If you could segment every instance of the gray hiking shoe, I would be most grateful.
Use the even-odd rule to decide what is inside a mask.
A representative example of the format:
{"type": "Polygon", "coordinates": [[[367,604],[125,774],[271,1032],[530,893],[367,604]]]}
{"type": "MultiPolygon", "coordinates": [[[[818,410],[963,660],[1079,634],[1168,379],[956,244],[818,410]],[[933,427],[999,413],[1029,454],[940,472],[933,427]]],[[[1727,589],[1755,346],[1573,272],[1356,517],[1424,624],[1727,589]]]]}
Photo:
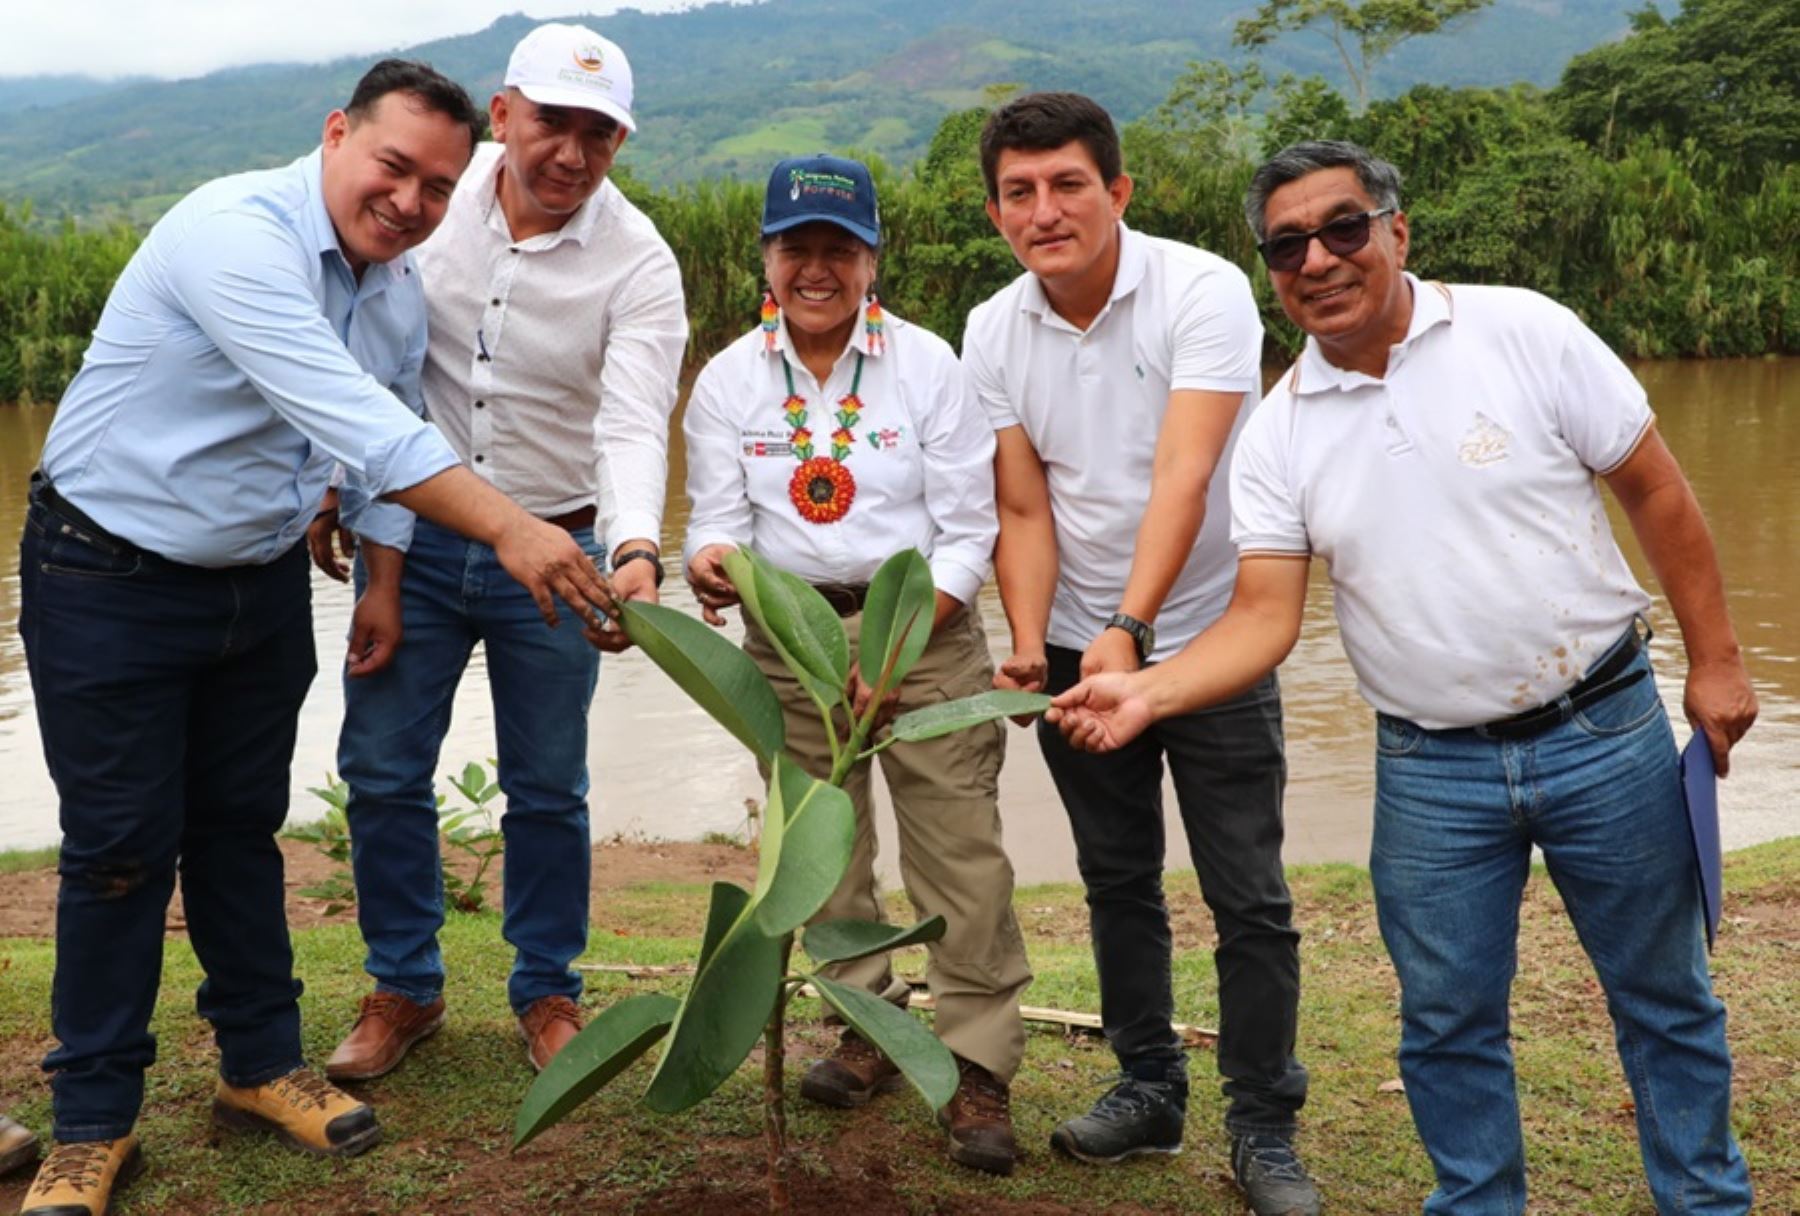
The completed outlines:
{"type": "Polygon", "coordinates": [[[1183,1081],[1143,1081],[1127,1074],[1120,1077],[1087,1114],[1062,1122],[1051,1136],[1051,1146],[1063,1154],[1088,1163],[1113,1163],[1141,1154],[1175,1155],[1181,1151],[1187,1090],[1183,1081]]]}
{"type": "Polygon", "coordinates": [[[1232,1160],[1234,1175],[1256,1216],[1319,1216],[1320,1199],[1317,1189],[1294,1150],[1290,1138],[1277,1134],[1234,1134],[1232,1144],[1232,1160]]]}

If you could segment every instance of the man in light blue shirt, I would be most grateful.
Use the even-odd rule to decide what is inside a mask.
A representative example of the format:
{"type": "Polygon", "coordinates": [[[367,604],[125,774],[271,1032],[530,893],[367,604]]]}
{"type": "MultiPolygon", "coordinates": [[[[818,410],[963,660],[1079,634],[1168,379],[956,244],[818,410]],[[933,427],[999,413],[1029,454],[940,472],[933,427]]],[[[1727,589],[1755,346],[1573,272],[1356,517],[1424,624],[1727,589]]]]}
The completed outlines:
{"type": "Polygon", "coordinates": [[[386,60],[365,76],[348,106],[326,119],[321,149],[284,168],[213,181],[178,203],[152,231],[120,277],[48,437],[21,547],[21,628],[63,829],[53,1019],[54,1146],[23,1211],[105,1211],[112,1189],[139,1168],[135,1124],[156,1042],[148,1030],[160,974],[164,916],[179,865],[190,938],[205,972],[197,1008],[212,1024],[222,1059],[214,1118],[229,1126],[270,1130],[307,1151],[347,1156],[379,1139],[374,1113],[304,1068],[278,846],[299,707],[315,672],[304,534],[337,461],[363,479],[373,493],[490,545],[554,625],[560,597],[596,640],[608,588],[568,532],[534,519],[470,472],[416,411],[426,326],[422,294],[408,251],[436,228],[480,131],[481,117],[461,88],[423,65],[386,60]]]}

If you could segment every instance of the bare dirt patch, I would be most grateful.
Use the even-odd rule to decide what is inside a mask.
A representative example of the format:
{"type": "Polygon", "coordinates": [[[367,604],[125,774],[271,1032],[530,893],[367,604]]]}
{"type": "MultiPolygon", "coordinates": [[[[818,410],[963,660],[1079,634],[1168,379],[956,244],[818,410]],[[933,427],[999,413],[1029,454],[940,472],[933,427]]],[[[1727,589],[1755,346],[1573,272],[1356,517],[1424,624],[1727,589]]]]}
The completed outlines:
{"type": "MultiPolygon", "coordinates": [[[[592,905],[598,915],[606,906],[605,896],[643,884],[702,885],[725,879],[745,884],[754,879],[756,859],[753,851],[722,844],[619,841],[594,846],[591,883],[592,905]]],[[[0,937],[52,937],[54,930],[58,876],[53,868],[7,874],[0,883],[0,937]]],[[[329,902],[300,894],[330,877],[340,867],[311,845],[285,839],[280,842],[284,858],[289,926],[295,930],[323,923],[352,923],[355,916],[353,907],[329,912],[329,902]]],[[[185,934],[186,921],[178,889],[168,909],[166,923],[169,933],[185,934]]],[[[486,878],[490,904],[498,906],[500,874],[496,865],[486,878]]],[[[472,860],[458,856],[448,862],[452,870],[466,877],[474,870],[472,860]]]]}

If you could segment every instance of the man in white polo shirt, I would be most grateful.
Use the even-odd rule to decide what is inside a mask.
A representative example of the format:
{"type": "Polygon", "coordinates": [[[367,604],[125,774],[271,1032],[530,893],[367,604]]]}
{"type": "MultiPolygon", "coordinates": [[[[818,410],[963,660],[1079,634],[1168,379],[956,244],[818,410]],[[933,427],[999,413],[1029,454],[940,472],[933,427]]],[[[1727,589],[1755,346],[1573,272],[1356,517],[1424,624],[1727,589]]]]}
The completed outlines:
{"type": "MultiPolygon", "coordinates": [[[[609,561],[619,597],[654,601],[662,575],[658,552],[667,465],[667,436],[687,330],[679,269],[665,241],[605,175],[633,126],[631,69],[619,47],[580,25],[546,24],[519,42],[489,109],[496,142],[480,145],[454,193],[443,226],[419,252],[431,332],[421,380],[426,412],[468,466],[536,516],[569,529],[597,563],[609,561]]],[[[365,1080],[394,1069],[410,1046],[443,1024],[444,968],[436,937],[444,912],[433,782],[457,684],[477,642],[482,643],[493,704],[506,856],[503,932],[516,954],[507,990],[534,1068],[540,1068],[578,1031],[581,978],[570,966],[586,945],[589,882],[588,719],[600,658],[574,628],[527,633],[530,603],[488,550],[384,503],[363,508],[354,481],[345,486],[344,517],[363,538],[338,765],[351,790],[348,813],[366,966],[376,985],[326,1069],[334,1080],[365,1080]]],[[[329,512],[313,528],[314,556],[331,570],[329,512]]],[[[607,650],[629,644],[615,632],[607,650]]]]}
{"type": "MultiPolygon", "coordinates": [[[[962,351],[973,388],[997,432],[996,487],[1001,524],[995,566],[1015,652],[995,678],[999,686],[1060,691],[1088,674],[1130,671],[1171,654],[1225,610],[1235,558],[1228,539],[1225,469],[1233,440],[1258,392],[1262,329],[1246,276],[1216,255],[1132,232],[1120,221],[1131,194],[1112,120],[1094,101],[1073,93],[1029,94],[994,112],[981,139],[989,214],[1027,272],[971,314],[962,351]]],[[[1192,857],[1218,932],[1221,1026],[1218,1061],[1225,1084],[1236,1174],[1258,1214],[1317,1211],[1317,1194],[1291,1146],[1307,1075],[1294,1056],[1299,976],[1298,941],[1281,864],[1284,764],[1279,693],[1272,674],[1225,707],[1160,724],[1153,735],[1117,756],[1083,756],[1046,724],[1038,736],[1070,820],[1090,911],[1104,1028],[1124,1074],[1087,1114],[1062,1123],[1051,1138],[1057,1150],[1087,1162],[1180,1151],[1187,1094],[1185,1053],[1172,1028],[1171,933],[1161,880],[1165,850],[1161,792],[1165,758],[1173,777],[1192,857]]]]}
{"type": "Polygon", "coordinates": [[[1651,675],[1640,615],[1648,605],[1615,544],[1595,481],[1602,478],[1620,501],[1677,617],[1688,657],[1685,713],[1705,735],[1720,773],[1756,712],[1706,522],[1631,373],[1570,311],[1528,290],[1427,284],[1403,272],[1410,242],[1395,169],[1353,145],[1325,141],[1288,147],[1257,171],[1245,208],[1285,311],[1310,337],[1302,355],[1245,427],[1232,473],[1233,536],[1241,555],[1230,610],[1174,659],[1142,674],[1100,676],[1064,694],[1051,714],[1076,746],[1101,751],[1123,746],[1152,721],[1239,695],[1280,662],[1299,635],[1310,555],[1329,562],[1341,632],[1363,694],[1378,710],[1377,788],[1371,865],[1381,929],[1402,983],[1401,1071],[1415,1122],[1438,1176],[1425,1213],[1521,1213],[1526,1205],[1524,1153],[1507,1031],[1520,895],[1538,846],[1604,987],[1633,1096],[1645,1168],[1659,1211],[1721,1215],[1749,1210],[1750,1178],[1731,1133],[1724,1009],[1709,987],[1698,888],[1673,739],[1651,675]]]}

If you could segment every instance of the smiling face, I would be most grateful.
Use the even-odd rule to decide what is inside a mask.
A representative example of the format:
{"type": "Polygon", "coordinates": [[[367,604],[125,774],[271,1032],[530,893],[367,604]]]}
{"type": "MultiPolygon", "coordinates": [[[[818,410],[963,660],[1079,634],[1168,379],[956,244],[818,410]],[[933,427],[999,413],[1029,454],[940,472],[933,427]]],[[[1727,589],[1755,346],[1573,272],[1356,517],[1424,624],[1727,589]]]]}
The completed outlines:
{"type": "Polygon", "coordinates": [[[470,127],[438,111],[428,109],[411,94],[395,92],[379,97],[359,120],[339,109],[326,119],[323,136],[322,195],[345,258],[358,275],[368,264],[390,261],[424,241],[442,220],[450,197],[472,154],[470,127]]]}
{"type": "Polygon", "coordinates": [[[876,254],[866,243],[831,222],[816,221],[779,233],[764,243],[764,270],[773,295],[795,337],[831,338],[839,345],[847,339],[874,280],[877,266],[876,254]]]}
{"type": "Polygon", "coordinates": [[[505,162],[500,183],[500,199],[514,236],[521,239],[557,229],[599,189],[628,133],[615,119],[593,110],[535,103],[514,87],[494,95],[489,108],[494,138],[505,146],[505,162]]]}
{"type": "Polygon", "coordinates": [[[1019,262],[1041,280],[1053,299],[1060,294],[1110,293],[1118,256],[1118,224],[1133,191],[1130,176],[1121,173],[1109,183],[1104,181],[1098,165],[1084,143],[1076,140],[1049,150],[1007,148],[999,154],[995,172],[996,198],[986,204],[991,219],[1007,241],[1019,262]]]}
{"type": "MultiPolygon", "coordinates": [[[[1317,237],[1309,242],[1305,262],[1294,271],[1270,271],[1271,281],[1289,319],[1317,340],[1332,364],[1364,370],[1385,368],[1388,349],[1404,338],[1411,318],[1411,293],[1403,275],[1409,240],[1405,214],[1373,220],[1367,245],[1346,257],[1331,253],[1317,237]]],[[[1306,174],[1273,190],[1264,209],[1264,227],[1268,238],[1316,229],[1336,217],[1379,209],[1351,167],[1335,167],[1306,174]]]]}

